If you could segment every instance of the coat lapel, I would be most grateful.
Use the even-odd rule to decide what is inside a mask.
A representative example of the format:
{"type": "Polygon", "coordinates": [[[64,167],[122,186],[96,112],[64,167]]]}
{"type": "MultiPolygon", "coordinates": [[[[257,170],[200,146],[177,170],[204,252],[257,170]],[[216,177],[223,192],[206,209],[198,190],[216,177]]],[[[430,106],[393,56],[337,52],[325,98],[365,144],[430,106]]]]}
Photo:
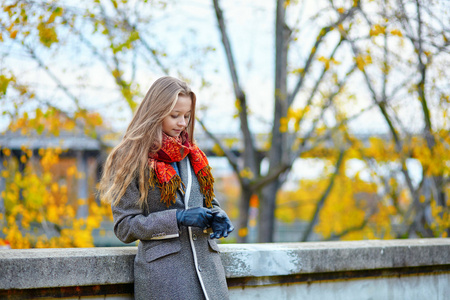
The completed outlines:
{"type": "MultiPolygon", "coordinates": [[[[189,159],[187,158],[186,158],[179,162],[177,162],[177,164],[180,178],[184,185],[184,188],[187,189],[188,187],[188,176],[187,163],[189,163],[189,159]]],[[[185,197],[187,190],[184,190],[184,193],[179,190],[178,191],[178,197],[180,200],[183,206],[185,206],[185,197]]]]}
{"type": "MultiPolygon", "coordinates": [[[[190,194],[190,198],[188,203],[188,207],[194,207],[203,206],[203,196],[199,192],[199,185],[195,174],[191,166],[190,170],[192,183],[190,194]]],[[[178,163],[178,166],[180,174],[180,177],[186,188],[188,188],[188,172],[189,172],[187,164],[190,164],[189,158],[187,157],[178,163]]],[[[182,195],[181,192],[178,192],[180,198],[184,206],[184,201],[187,191],[185,191],[185,195],[182,195]]]]}

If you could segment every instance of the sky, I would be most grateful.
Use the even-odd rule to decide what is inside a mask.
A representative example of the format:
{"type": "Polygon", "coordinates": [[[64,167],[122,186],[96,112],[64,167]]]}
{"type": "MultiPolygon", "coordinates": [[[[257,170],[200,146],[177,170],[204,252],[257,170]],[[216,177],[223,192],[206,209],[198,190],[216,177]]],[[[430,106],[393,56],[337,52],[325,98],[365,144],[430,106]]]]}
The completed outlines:
{"type": "MultiPolygon", "coordinates": [[[[199,106],[203,107],[207,106],[208,110],[198,114],[211,130],[218,133],[239,131],[239,122],[233,118],[235,111],[233,90],[211,0],[173,1],[164,10],[152,8],[150,14],[152,18],[149,24],[156,35],[151,41],[167,52],[169,57],[182,57],[173,68],[182,70],[187,77],[192,79],[192,88],[196,91],[199,106]],[[202,57],[194,47],[208,47],[216,50],[202,57]],[[199,75],[203,75],[212,85],[208,88],[200,88],[199,75]],[[198,65],[193,71],[182,65],[194,62],[198,65]]],[[[274,45],[274,1],[253,1],[229,0],[220,2],[225,16],[242,87],[246,93],[251,115],[251,127],[256,132],[270,132],[270,122],[273,109],[274,45]]],[[[65,83],[72,87],[72,92],[82,100],[84,106],[89,109],[100,111],[116,131],[123,131],[131,118],[131,112],[119,99],[115,84],[102,66],[94,59],[82,68],[70,64],[74,62],[79,63],[90,60],[86,56],[91,55],[76,42],[65,40],[70,47],[66,53],[56,55],[50,51],[42,54],[43,59],[49,62],[53,72],[65,83]]],[[[18,45],[12,45],[17,48],[15,57],[7,61],[22,70],[21,79],[30,82],[39,91],[43,98],[51,99],[59,106],[70,108],[70,103],[64,103],[64,94],[51,88],[55,85],[41,69],[20,53],[18,45]]],[[[353,127],[359,131],[374,132],[382,132],[387,129],[376,110],[363,116],[364,122],[359,122],[353,127]]],[[[136,80],[143,95],[154,80],[163,74],[156,68],[151,70],[137,68],[136,80]]],[[[310,1],[302,8],[287,15],[289,22],[294,23],[296,19],[304,20],[309,11],[318,9],[310,1]]],[[[303,21],[302,31],[313,30],[316,25],[303,21]]],[[[300,58],[305,51],[301,48],[291,50],[300,58]]],[[[309,47],[315,35],[311,33],[311,40],[305,40],[300,44],[309,47]]],[[[0,125],[3,129],[8,121],[2,118],[0,125]]],[[[76,1],[66,1],[72,7],[76,7],[76,1]]],[[[369,103],[360,102],[360,109],[369,103]]],[[[174,71],[171,75],[178,75],[174,71]]]]}

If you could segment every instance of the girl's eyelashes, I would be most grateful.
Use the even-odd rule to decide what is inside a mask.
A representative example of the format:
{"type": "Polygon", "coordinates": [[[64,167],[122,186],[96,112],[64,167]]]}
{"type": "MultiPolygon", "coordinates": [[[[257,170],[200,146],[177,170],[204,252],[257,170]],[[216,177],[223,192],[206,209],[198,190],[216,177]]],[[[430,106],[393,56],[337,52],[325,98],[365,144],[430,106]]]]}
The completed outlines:
{"type": "MultiPolygon", "coordinates": [[[[181,116],[179,115],[171,115],[172,118],[175,119],[179,118],[181,116]]],[[[186,115],[183,117],[186,119],[190,119],[191,115],[190,117],[190,114],[186,115]]]]}

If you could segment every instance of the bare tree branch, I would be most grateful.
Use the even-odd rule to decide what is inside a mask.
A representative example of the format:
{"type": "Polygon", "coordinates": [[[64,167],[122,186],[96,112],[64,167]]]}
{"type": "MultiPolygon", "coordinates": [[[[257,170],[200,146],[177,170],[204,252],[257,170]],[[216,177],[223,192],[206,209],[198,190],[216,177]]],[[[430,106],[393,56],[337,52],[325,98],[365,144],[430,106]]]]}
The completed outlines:
{"type": "Polygon", "coordinates": [[[239,82],[237,71],[233,55],[224,20],[223,13],[219,5],[219,0],[213,0],[216,16],[221,34],[222,38],[222,42],[226,55],[229,69],[233,84],[236,100],[239,101],[239,113],[241,129],[244,139],[244,159],[246,163],[251,169],[253,171],[257,170],[256,151],[255,145],[249,128],[247,107],[245,94],[243,91],[239,82]]]}
{"type": "MultiPolygon", "coordinates": [[[[151,47],[150,46],[148,42],[143,38],[141,34],[140,33],[138,38],[141,43],[148,52],[153,58],[157,65],[158,65],[165,75],[169,75],[169,69],[163,65],[163,64],[157,55],[157,51],[151,47]]],[[[135,31],[136,29],[136,25],[132,25],[130,21],[123,12],[119,10],[118,6],[116,6],[115,9],[118,14],[122,16],[124,24],[129,31],[135,31]]]]}
{"type": "Polygon", "coordinates": [[[340,167],[342,163],[344,155],[344,150],[341,150],[340,152],[335,166],[335,170],[333,174],[330,178],[328,185],[326,189],[317,203],[316,206],[313,216],[310,222],[309,223],[307,228],[303,234],[302,239],[301,237],[301,242],[306,242],[311,234],[318,220],[319,214],[323,206],[331,191],[335,181],[336,176],[338,175],[340,171],[340,167]]]}
{"type": "Polygon", "coordinates": [[[38,64],[56,84],[58,87],[60,89],[72,100],[75,105],[77,110],[82,110],[81,106],[80,105],[79,100],[75,95],[70,92],[68,88],[64,85],[60,79],[55,75],[35,52],[32,48],[25,44],[22,45],[27,49],[31,56],[38,64]]]}
{"type": "Polygon", "coordinates": [[[282,164],[275,168],[270,170],[268,174],[264,176],[259,178],[250,184],[251,189],[254,191],[258,190],[261,188],[277,179],[280,175],[287,171],[289,171],[292,167],[292,165],[286,165],[282,164]]]}
{"type": "MultiPolygon", "coordinates": [[[[309,107],[311,104],[313,99],[317,92],[321,82],[327,72],[328,68],[324,66],[321,73],[320,77],[316,80],[315,84],[306,103],[305,107],[309,107]]],[[[333,50],[330,56],[329,60],[333,59],[335,54],[342,43],[343,39],[341,38],[333,50]]],[[[306,112],[304,111],[303,111],[297,123],[297,127],[300,128],[304,118],[306,112]]],[[[341,85],[337,85],[341,87],[344,85],[342,84],[341,85]]],[[[352,73],[354,69],[353,67],[352,71],[352,73]]],[[[345,75],[348,76],[348,75],[349,74],[345,75]]],[[[339,90],[340,92],[340,87],[339,90]]]]}
{"type": "Polygon", "coordinates": [[[353,15],[357,8],[357,6],[350,8],[345,14],[340,15],[339,19],[333,24],[322,28],[316,41],[312,49],[303,69],[299,77],[296,85],[292,93],[287,98],[288,107],[291,105],[303,84],[305,76],[309,70],[319,47],[323,41],[325,36],[333,29],[342,24],[345,20],[353,15]]]}
{"type": "MultiPolygon", "coordinates": [[[[210,138],[217,144],[220,149],[224,154],[231,166],[236,174],[240,173],[237,161],[237,157],[231,152],[229,148],[224,145],[223,144],[219,139],[208,130],[203,121],[197,118],[197,121],[208,136],[210,138]]],[[[241,182],[242,180],[241,176],[237,176],[241,182]]]]}
{"type": "MultiPolygon", "coordinates": [[[[397,131],[394,126],[392,122],[386,109],[387,101],[380,101],[378,96],[366,71],[364,67],[362,67],[361,70],[367,86],[372,95],[372,98],[379,108],[387,123],[395,142],[397,149],[401,150],[402,143],[397,131]]],[[[360,52],[356,46],[353,41],[347,39],[350,43],[353,52],[355,57],[359,56],[360,52]]]]}
{"type": "MultiPolygon", "coordinates": [[[[314,120],[311,128],[305,136],[303,140],[302,144],[297,151],[293,151],[293,155],[291,155],[290,160],[290,165],[299,157],[301,153],[305,151],[304,147],[306,143],[311,137],[317,127],[319,120],[321,120],[325,112],[327,107],[332,103],[334,98],[341,92],[345,84],[349,77],[354,71],[356,69],[356,65],[353,65],[340,82],[337,85],[336,91],[332,93],[329,97],[326,105],[322,109],[320,115],[316,118],[314,120]]],[[[335,126],[334,128],[338,128],[346,122],[351,120],[355,118],[366,110],[362,110],[362,111],[355,115],[349,118],[343,122],[339,123],[339,126],[335,126]]],[[[289,147],[292,147],[295,139],[293,138],[290,143],[289,147]]],[[[329,136],[331,136],[331,132],[330,134],[329,136]]]]}

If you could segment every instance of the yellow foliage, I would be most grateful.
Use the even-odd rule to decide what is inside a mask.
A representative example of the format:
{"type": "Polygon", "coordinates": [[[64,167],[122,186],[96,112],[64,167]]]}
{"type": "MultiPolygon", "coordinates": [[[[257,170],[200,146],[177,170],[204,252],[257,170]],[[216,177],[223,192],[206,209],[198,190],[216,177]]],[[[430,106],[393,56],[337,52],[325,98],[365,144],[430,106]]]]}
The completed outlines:
{"type": "Polygon", "coordinates": [[[219,156],[223,156],[224,154],[223,150],[221,148],[218,144],[214,144],[213,148],[212,149],[212,150],[215,154],[219,156]]]}
{"type": "Polygon", "coordinates": [[[253,179],[254,178],[254,174],[253,173],[250,169],[250,168],[247,167],[245,168],[244,169],[240,171],[240,177],[249,179],[253,179]]]}
{"type": "Polygon", "coordinates": [[[375,24],[370,30],[370,31],[369,35],[372,36],[376,36],[382,34],[384,34],[386,29],[385,27],[378,24],[375,24]]]}
{"type": "Polygon", "coordinates": [[[280,132],[284,132],[291,131],[298,132],[299,128],[299,123],[302,118],[309,112],[310,108],[309,106],[305,106],[307,107],[295,109],[291,107],[288,109],[286,117],[281,117],[280,120],[280,126],[279,128],[280,132]]]}
{"type": "Polygon", "coordinates": [[[400,30],[396,29],[390,31],[391,34],[396,36],[403,37],[402,32],[400,30]]]}
{"type": "MultiPolygon", "coordinates": [[[[2,230],[0,234],[0,245],[9,245],[13,248],[48,247],[93,247],[92,230],[99,227],[102,220],[111,219],[111,211],[109,205],[98,205],[91,200],[88,207],[89,212],[87,220],[75,218],[77,208],[77,204],[68,203],[68,190],[66,184],[59,184],[52,175],[51,168],[58,160],[58,153],[62,153],[60,149],[42,149],[38,151],[43,155],[40,165],[40,171],[34,170],[31,165],[27,163],[23,173],[18,171],[18,161],[11,158],[2,175],[8,175],[5,179],[5,189],[2,193],[5,209],[5,214],[0,215],[0,226],[2,230]],[[60,229],[59,234],[56,228],[60,229]]],[[[21,149],[27,153],[30,149],[21,149]]]]}
{"type": "Polygon", "coordinates": [[[238,231],[238,235],[241,237],[243,237],[247,236],[248,232],[248,228],[240,228],[238,231]]]}
{"type": "Polygon", "coordinates": [[[355,56],[355,61],[357,65],[358,68],[362,71],[364,70],[365,66],[366,66],[372,63],[372,59],[370,55],[360,55],[362,54],[355,56]]]}
{"type": "Polygon", "coordinates": [[[241,113],[242,111],[241,101],[238,99],[236,99],[235,102],[235,106],[237,110],[238,113],[241,113]]]}
{"type": "Polygon", "coordinates": [[[55,27],[50,27],[48,23],[40,23],[37,27],[39,34],[40,42],[45,46],[49,48],[50,48],[52,44],[58,42],[58,38],[55,27]]]}
{"type": "MultiPolygon", "coordinates": [[[[334,235],[341,236],[341,239],[390,239],[404,233],[402,225],[408,225],[411,220],[404,220],[405,214],[413,204],[411,193],[405,182],[394,176],[386,178],[384,174],[377,174],[377,170],[369,167],[364,170],[369,172],[373,182],[366,182],[361,180],[358,173],[352,178],[348,178],[343,171],[335,179],[334,185],[319,214],[319,220],[314,230],[325,239],[334,235]]],[[[424,137],[413,137],[403,142],[401,151],[397,149],[392,141],[374,137],[370,138],[368,146],[354,138],[349,136],[352,146],[346,153],[346,159],[355,158],[373,161],[380,166],[392,163],[402,164],[406,167],[405,158],[411,157],[418,160],[422,166],[425,176],[442,178],[448,180],[450,173],[450,136],[448,130],[441,129],[433,134],[435,142],[431,149],[424,137]]],[[[275,213],[277,219],[287,223],[295,221],[311,221],[317,203],[325,190],[330,180],[327,170],[321,179],[310,180],[301,180],[297,191],[281,191],[277,198],[277,209],[275,213]]],[[[435,236],[445,237],[450,226],[450,207],[449,203],[437,205],[433,198],[419,194],[419,202],[430,208],[433,222],[429,225],[435,236]]],[[[444,187],[443,191],[446,195],[444,199],[450,199],[450,187],[444,187]]],[[[322,158],[335,157],[335,154],[323,155],[322,158]]],[[[290,111],[287,116],[291,117],[295,114],[290,111]]]]}
{"type": "Polygon", "coordinates": [[[320,56],[317,60],[323,63],[324,63],[325,69],[328,70],[330,66],[334,64],[335,65],[339,65],[340,63],[341,62],[337,61],[333,58],[329,59],[323,56],[320,56]]]}
{"type": "Polygon", "coordinates": [[[394,161],[399,159],[399,153],[396,151],[394,142],[387,142],[381,138],[373,137],[369,137],[370,146],[364,149],[363,152],[365,156],[373,158],[380,162],[385,162],[394,161]]]}
{"type": "Polygon", "coordinates": [[[68,117],[52,108],[45,111],[43,111],[39,108],[37,108],[32,115],[35,115],[31,118],[28,113],[25,112],[22,116],[14,120],[9,126],[9,130],[14,131],[20,131],[22,135],[26,135],[34,131],[35,131],[39,134],[45,133],[57,136],[59,135],[60,129],[70,130],[74,128],[75,124],[73,120],[69,119],[68,117]]]}
{"type": "MultiPolygon", "coordinates": [[[[344,176],[338,176],[335,182],[332,190],[324,206],[319,215],[319,222],[315,229],[316,232],[327,238],[333,234],[340,234],[347,229],[360,226],[364,220],[366,213],[366,208],[371,205],[370,198],[365,199],[359,195],[371,195],[377,190],[374,184],[367,183],[357,178],[351,179],[344,176]]],[[[349,238],[344,235],[343,239],[349,238]]]]}
{"type": "MultiPolygon", "coordinates": [[[[450,207],[449,205],[445,206],[446,207],[437,205],[436,201],[432,200],[430,205],[431,207],[431,212],[433,219],[433,223],[431,224],[431,228],[435,234],[435,236],[447,237],[447,231],[449,227],[450,229],[450,207]]],[[[449,196],[447,192],[447,200],[449,196]]]]}
{"type": "Polygon", "coordinates": [[[14,30],[10,32],[10,38],[15,39],[17,35],[18,31],[19,30],[14,30]]]}
{"type": "Polygon", "coordinates": [[[76,173],[77,175],[77,170],[76,166],[72,166],[68,168],[66,172],[68,177],[71,177],[75,175],[76,173]]]}
{"type": "MultiPolygon", "coordinates": [[[[450,153],[449,148],[450,144],[448,140],[446,142],[445,138],[448,139],[446,136],[443,141],[435,144],[433,148],[430,149],[424,139],[420,140],[416,138],[412,141],[413,145],[412,149],[413,157],[419,160],[427,176],[450,176],[450,164],[442,162],[450,162],[450,153]]],[[[447,131],[442,131],[438,133],[436,138],[439,139],[439,135],[445,134],[449,135],[447,131]]]]}
{"type": "Polygon", "coordinates": [[[288,119],[284,117],[283,117],[281,118],[280,119],[280,124],[279,131],[282,133],[287,132],[288,128],[288,119]]]}
{"type": "MultiPolygon", "coordinates": [[[[319,220],[314,230],[324,238],[328,238],[332,235],[339,235],[349,229],[357,228],[361,226],[367,216],[368,211],[376,206],[378,202],[376,184],[363,181],[357,176],[350,178],[342,174],[336,177],[332,190],[328,196],[324,205],[319,214],[319,220]]],[[[317,180],[301,180],[299,183],[299,189],[295,191],[281,191],[277,197],[277,208],[275,214],[278,219],[284,222],[304,221],[309,222],[312,218],[318,202],[329,183],[329,178],[325,177],[317,180]]],[[[393,215],[392,206],[375,214],[382,221],[378,222],[377,228],[368,227],[360,230],[353,230],[348,233],[341,238],[345,240],[371,238],[387,238],[391,237],[389,230],[390,225],[389,218],[386,214],[393,215]]]]}
{"type": "Polygon", "coordinates": [[[2,150],[4,155],[6,156],[10,156],[11,154],[11,150],[7,148],[3,148],[2,150]]]}

